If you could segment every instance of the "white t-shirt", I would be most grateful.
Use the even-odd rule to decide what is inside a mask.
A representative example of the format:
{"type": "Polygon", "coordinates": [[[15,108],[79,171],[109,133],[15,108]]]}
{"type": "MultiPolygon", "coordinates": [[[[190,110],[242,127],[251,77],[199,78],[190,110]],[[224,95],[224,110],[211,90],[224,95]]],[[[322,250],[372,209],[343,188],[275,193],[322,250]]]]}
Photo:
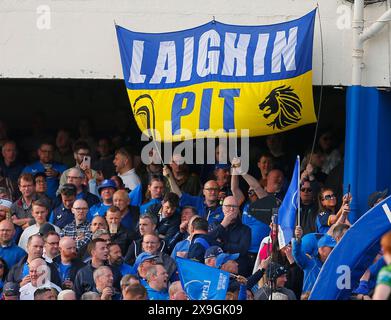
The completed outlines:
{"type": "Polygon", "coordinates": [[[138,185],[142,182],[136,173],[134,168],[130,170],[121,175],[117,175],[123,180],[124,186],[130,190],[131,190],[135,189],[137,185],[138,185]]]}
{"type": "Polygon", "coordinates": [[[34,294],[37,289],[44,288],[53,288],[57,290],[59,292],[58,293],[62,291],[62,289],[53,283],[51,282],[47,282],[42,285],[38,287],[34,287],[30,281],[29,283],[20,288],[19,293],[20,291],[20,300],[34,300],[34,294]]]}

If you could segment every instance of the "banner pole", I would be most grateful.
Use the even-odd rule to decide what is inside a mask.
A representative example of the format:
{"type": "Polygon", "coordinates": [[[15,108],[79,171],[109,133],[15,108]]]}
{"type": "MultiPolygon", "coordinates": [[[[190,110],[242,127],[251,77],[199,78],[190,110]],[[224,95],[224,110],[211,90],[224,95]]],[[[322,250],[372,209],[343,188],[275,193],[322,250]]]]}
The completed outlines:
{"type": "Polygon", "coordinates": [[[298,164],[297,168],[298,182],[297,195],[297,199],[298,217],[298,226],[301,226],[301,221],[300,204],[300,170],[300,157],[298,154],[297,159],[298,164]]]}

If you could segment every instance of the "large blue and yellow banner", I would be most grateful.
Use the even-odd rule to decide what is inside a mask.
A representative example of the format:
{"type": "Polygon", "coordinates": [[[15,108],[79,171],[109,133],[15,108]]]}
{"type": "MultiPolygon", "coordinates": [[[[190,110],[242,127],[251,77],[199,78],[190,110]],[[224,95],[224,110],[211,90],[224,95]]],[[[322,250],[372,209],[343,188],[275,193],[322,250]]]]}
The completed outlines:
{"type": "Polygon", "coordinates": [[[138,33],[116,26],[123,71],[132,111],[140,129],[145,130],[158,141],[174,141],[211,136],[238,136],[246,134],[240,129],[247,129],[250,136],[266,135],[292,129],[316,121],[313,104],[312,85],[312,59],[313,37],[315,10],[300,18],[292,21],[272,25],[258,26],[245,26],[229,25],[214,21],[192,29],[167,33],[138,33]]]}

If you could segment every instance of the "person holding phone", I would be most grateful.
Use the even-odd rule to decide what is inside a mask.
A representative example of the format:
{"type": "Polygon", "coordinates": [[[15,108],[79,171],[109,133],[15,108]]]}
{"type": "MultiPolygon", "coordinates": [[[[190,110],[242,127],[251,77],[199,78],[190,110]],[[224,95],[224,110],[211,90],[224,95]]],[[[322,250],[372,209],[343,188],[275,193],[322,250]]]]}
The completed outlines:
{"type": "Polygon", "coordinates": [[[337,201],[335,192],[330,188],[322,188],[318,196],[319,204],[320,211],[316,219],[317,233],[327,233],[332,225],[336,223],[342,215],[346,218],[350,211],[350,207],[351,195],[347,194],[344,196],[342,205],[338,211],[336,211],[337,207],[337,201]]]}
{"type": "MultiPolygon", "coordinates": [[[[87,176],[88,181],[84,180],[81,182],[85,185],[88,184],[91,180],[95,180],[97,177],[97,172],[91,168],[91,159],[90,148],[88,144],[84,141],[79,140],[74,143],[73,148],[73,153],[75,161],[75,164],[73,168],[77,168],[83,171],[83,175],[87,176]],[[88,175],[87,173],[88,170],[88,175]]],[[[61,186],[67,183],[67,179],[69,172],[72,168],[64,171],[61,176],[60,181],[60,187],[57,192],[58,195],[61,186]]]]}

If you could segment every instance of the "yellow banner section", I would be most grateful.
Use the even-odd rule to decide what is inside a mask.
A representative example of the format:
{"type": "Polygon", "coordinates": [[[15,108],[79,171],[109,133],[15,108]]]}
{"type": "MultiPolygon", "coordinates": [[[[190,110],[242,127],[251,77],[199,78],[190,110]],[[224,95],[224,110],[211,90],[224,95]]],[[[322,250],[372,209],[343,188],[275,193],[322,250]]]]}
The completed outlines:
{"type": "Polygon", "coordinates": [[[272,134],[296,128],[303,125],[316,122],[316,118],[313,105],[312,80],[312,70],[295,78],[259,83],[232,83],[210,82],[172,89],[144,90],[128,90],[131,107],[138,125],[142,131],[147,130],[158,141],[178,141],[206,137],[226,137],[255,136],[272,134]]]}

